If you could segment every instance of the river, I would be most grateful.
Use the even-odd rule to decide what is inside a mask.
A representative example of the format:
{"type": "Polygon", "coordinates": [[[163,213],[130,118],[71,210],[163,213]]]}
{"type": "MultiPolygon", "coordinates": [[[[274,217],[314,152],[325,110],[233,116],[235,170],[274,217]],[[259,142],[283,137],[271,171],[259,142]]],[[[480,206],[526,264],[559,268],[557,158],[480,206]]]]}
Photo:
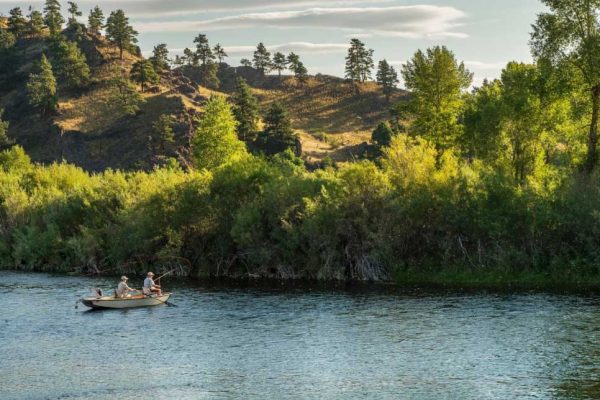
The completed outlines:
{"type": "MultiPolygon", "coordinates": [[[[109,288],[116,284],[115,279],[5,272],[0,280],[0,342],[2,353],[0,368],[0,399],[399,399],[579,399],[600,397],[600,297],[531,293],[506,294],[435,292],[389,288],[346,290],[241,287],[165,282],[175,293],[170,306],[126,310],[88,311],[82,305],[75,309],[76,299],[94,286],[109,288]]],[[[141,285],[141,278],[131,280],[141,285]]]]}

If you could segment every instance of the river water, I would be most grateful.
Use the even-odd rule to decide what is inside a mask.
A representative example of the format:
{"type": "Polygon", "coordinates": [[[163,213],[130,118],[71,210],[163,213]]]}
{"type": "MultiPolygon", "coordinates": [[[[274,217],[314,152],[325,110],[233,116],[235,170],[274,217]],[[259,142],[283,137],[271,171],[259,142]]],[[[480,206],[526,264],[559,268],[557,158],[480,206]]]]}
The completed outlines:
{"type": "Polygon", "coordinates": [[[110,288],[116,280],[8,272],[0,280],[0,399],[371,399],[579,399],[600,398],[600,297],[547,294],[457,294],[387,289],[343,290],[248,288],[167,283],[175,293],[171,301],[179,307],[160,306],[146,309],[88,311],[81,305],[75,310],[75,300],[94,286],[110,288]]]}

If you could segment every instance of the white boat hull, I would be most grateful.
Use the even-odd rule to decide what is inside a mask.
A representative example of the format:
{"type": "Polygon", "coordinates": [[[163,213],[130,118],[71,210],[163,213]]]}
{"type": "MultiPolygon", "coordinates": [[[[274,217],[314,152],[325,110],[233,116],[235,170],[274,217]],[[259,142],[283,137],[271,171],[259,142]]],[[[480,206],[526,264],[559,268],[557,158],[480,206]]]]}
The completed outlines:
{"type": "Polygon", "coordinates": [[[112,296],[92,297],[85,297],[80,300],[86,306],[95,309],[118,309],[131,308],[155,306],[166,303],[171,295],[171,293],[164,293],[160,296],[151,296],[147,297],[141,296],[134,296],[126,298],[116,298],[112,296]]]}

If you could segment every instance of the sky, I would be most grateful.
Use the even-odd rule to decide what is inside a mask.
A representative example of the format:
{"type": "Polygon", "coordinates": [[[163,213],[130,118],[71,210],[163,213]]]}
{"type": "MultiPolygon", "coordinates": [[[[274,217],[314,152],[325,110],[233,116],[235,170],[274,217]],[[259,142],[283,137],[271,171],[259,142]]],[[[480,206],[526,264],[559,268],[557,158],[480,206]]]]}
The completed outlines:
{"type": "MultiPolygon", "coordinates": [[[[417,50],[444,44],[475,74],[474,85],[479,85],[484,78],[494,79],[499,76],[508,61],[531,61],[528,43],[531,26],[543,8],[539,0],[324,0],[83,0],[78,2],[86,17],[91,7],[99,5],[106,15],[116,8],[124,9],[134,27],[139,33],[139,44],[143,52],[149,53],[155,44],[166,42],[173,56],[186,47],[193,48],[193,38],[199,33],[206,33],[212,45],[220,43],[231,56],[225,61],[236,66],[243,57],[250,58],[257,43],[263,42],[270,51],[294,52],[300,55],[312,75],[318,73],[343,76],[345,51],[351,38],[360,38],[368,47],[373,49],[375,61],[385,59],[399,69],[417,50]]],[[[42,1],[0,0],[0,13],[7,14],[10,7],[21,6],[24,10],[30,5],[42,10],[42,1]]],[[[66,15],[67,4],[63,1],[63,10],[66,15]]]]}

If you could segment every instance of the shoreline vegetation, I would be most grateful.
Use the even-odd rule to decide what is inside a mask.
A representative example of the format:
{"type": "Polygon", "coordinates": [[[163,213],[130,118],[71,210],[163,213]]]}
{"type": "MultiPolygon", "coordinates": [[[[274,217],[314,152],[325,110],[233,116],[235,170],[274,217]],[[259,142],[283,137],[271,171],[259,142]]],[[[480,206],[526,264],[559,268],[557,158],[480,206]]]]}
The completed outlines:
{"type": "MultiPolygon", "coordinates": [[[[597,288],[600,281],[600,172],[598,168],[598,120],[600,113],[600,29],[598,7],[582,1],[564,2],[545,0],[548,10],[537,17],[530,40],[535,63],[509,62],[499,78],[472,89],[473,75],[444,45],[416,51],[399,72],[410,95],[400,96],[396,69],[381,59],[374,83],[374,51],[359,39],[352,39],[346,56],[346,79],[311,76],[297,54],[271,54],[262,42],[252,58],[233,68],[223,62],[227,52],[201,32],[183,55],[171,60],[166,44],[158,44],[147,60],[135,44],[137,34],[122,10],[112,11],[106,21],[100,9],[91,10],[88,26],[80,23],[78,6],[71,2],[66,30],[58,1],[47,0],[43,14],[34,10],[25,18],[18,6],[0,21],[0,265],[7,269],[85,274],[135,274],[178,267],[180,277],[299,280],[342,282],[393,282],[406,285],[509,286],[549,287],[560,284],[597,288]],[[259,104],[258,94],[285,87],[293,81],[293,96],[323,100],[323,107],[356,118],[359,112],[375,107],[378,118],[370,139],[347,158],[310,163],[288,108],[277,100],[259,104]],[[66,153],[85,161],[92,154],[111,168],[84,170],[75,162],[51,162],[66,153]],[[141,162],[134,169],[104,162],[116,155],[141,162]],[[48,152],[45,163],[31,161],[28,149],[41,147],[48,152]],[[56,123],[70,113],[77,121],[67,133],[56,123]],[[117,119],[96,118],[100,102],[111,106],[104,111],[117,119]],[[595,28],[584,32],[577,28],[580,14],[595,28]],[[66,139],[84,135],[99,147],[66,139]],[[369,85],[381,92],[366,98],[361,90],[369,85]],[[328,97],[313,89],[328,80],[328,97]],[[176,101],[169,110],[156,99],[176,101]],[[99,123],[83,135],[90,118],[99,123]],[[336,89],[353,87],[351,95],[336,89]],[[281,77],[286,68],[295,75],[281,77]]],[[[312,132],[324,142],[331,139],[329,132],[312,132]]],[[[306,108],[303,118],[310,119],[316,109],[306,108]]]]}

